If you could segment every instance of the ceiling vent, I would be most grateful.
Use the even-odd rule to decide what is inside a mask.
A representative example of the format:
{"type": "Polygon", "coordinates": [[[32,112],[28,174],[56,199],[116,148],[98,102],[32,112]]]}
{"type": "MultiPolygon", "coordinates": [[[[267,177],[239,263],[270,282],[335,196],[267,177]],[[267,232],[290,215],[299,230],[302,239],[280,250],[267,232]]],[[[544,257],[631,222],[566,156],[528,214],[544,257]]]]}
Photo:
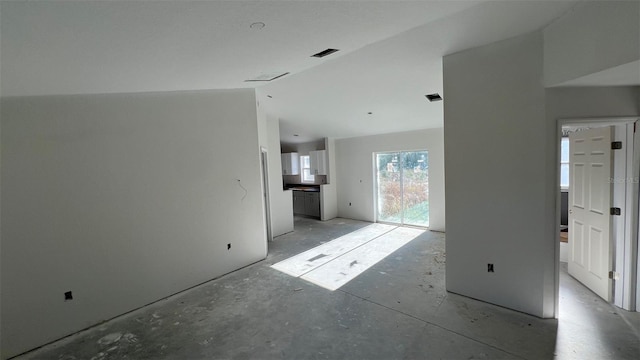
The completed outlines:
{"type": "Polygon", "coordinates": [[[439,101],[443,100],[441,96],[437,93],[435,93],[431,94],[425,95],[426,97],[430,102],[439,101]]]}
{"type": "Polygon", "coordinates": [[[313,55],[311,56],[314,57],[321,58],[327,56],[336,52],[340,50],[337,49],[327,49],[313,55]]]}
{"type": "Polygon", "coordinates": [[[252,79],[245,80],[245,82],[268,82],[280,78],[289,74],[289,72],[284,72],[286,73],[276,73],[262,74],[257,76],[252,79]]]}

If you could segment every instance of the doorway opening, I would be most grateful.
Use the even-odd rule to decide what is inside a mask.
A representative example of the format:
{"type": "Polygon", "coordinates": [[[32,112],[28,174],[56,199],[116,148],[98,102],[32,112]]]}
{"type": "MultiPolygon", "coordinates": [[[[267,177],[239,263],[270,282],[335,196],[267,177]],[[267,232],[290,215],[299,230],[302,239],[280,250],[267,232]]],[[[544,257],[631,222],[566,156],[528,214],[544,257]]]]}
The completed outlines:
{"type": "Polygon", "coordinates": [[[638,118],[620,118],[616,119],[568,119],[559,121],[560,138],[559,145],[559,176],[558,209],[559,239],[556,246],[556,317],[559,317],[559,296],[561,271],[576,280],[589,291],[606,301],[626,310],[635,311],[636,294],[638,203],[637,155],[638,151],[637,139],[634,135],[634,123],[638,118]]]}
{"type": "Polygon", "coordinates": [[[375,153],[376,179],[376,220],[381,222],[422,227],[429,227],[428,153],[425,149],[417,151],[383,152],[375,153]]]}
{"type": "Polygon", "coordinates": [[[569,171],[568,206],[568,273],[607,302],[613,301],[612,284],[609,278],[609,272],[613,267],[612,260],[614,235],[611,209],[615,201],[611,198],[612,190],[611,180],[614,174],[614,157],[621,156],[612,149],[614,127],[604,126],[578,130],[569,134],[569,171]]]}

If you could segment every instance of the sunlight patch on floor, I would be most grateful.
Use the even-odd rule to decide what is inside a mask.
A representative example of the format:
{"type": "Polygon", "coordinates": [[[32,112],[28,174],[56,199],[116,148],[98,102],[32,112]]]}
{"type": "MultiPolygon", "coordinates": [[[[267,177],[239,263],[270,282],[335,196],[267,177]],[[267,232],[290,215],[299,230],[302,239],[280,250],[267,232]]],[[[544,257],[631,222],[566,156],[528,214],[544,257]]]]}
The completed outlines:
{"type": "Polygon", "coordinates": [[[376,223],[326,243],[273,265],[271,267],[292,276],[301,278],[317,285],[333,291],[339,288],[421,234],[426,230],[400,227],[376,223]]]}

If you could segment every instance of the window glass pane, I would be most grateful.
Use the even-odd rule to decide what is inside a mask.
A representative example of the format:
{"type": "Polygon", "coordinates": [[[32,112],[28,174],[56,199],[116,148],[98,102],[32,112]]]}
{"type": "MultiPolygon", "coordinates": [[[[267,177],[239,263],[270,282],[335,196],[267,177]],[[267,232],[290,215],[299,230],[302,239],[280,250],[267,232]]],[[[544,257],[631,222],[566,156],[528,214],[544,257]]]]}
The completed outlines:
{"type": "Polygon", "coordinates": [[[377,217],[379,221],[428,227],[429,223],[428,163],[428,151],[415,151],[413,152],[387,153],[376,153],[377,171],[377,217]]]}
{"type": "Polygon", "coordinates": [[[314,182],[315,176],[310,174],[310,169],[304,169],[302,174],[303,176],[302,181],[305,182],[314,182]]]}
{"type": "Polygon", "coordinates": [[[311,174],[310,169],[310,156],[300,156],[301,168],[302,172],[300,173],[302,174],[301,179],[302,182],[314,182],[315,180],[315,176],[311,174]]]}
{"type": "Polygon", "coordinates": [[[403,224],[422,226],[428,227],[429,209],[428,178],[428,155],[427,151],[418,151],[414,152],[402,152],[402,168],[403,206],[403,224]]]}
{"type": "Polygon", "coordinates": [[[569,187],[569,164],[561,164],[561,187],[569,187]]]}
{"type": "Polygon", "coordinates": [[[376,155],[377,163],[377,212],[378,220],[387,222],[398,223],[402,223],[402,194],[399,163],[399,153],[382,153],[376,155]]]}
{"type": "Polygon", "coordinates": [[[568,138],[562,138],[561,145],[561,162],[564,163],[568,163],[569,161],[569,145],[570,143],[568,138]]]}

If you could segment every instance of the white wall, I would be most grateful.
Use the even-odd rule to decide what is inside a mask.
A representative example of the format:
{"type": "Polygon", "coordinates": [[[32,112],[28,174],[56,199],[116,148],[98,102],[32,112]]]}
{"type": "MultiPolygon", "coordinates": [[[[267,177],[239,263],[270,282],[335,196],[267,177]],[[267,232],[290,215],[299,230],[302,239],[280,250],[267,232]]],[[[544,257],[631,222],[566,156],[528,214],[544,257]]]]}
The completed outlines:
{"type": "Polygon", "coordinates": [[[2,202],[1,206],[2,224],[1,294],[2,298],[2,358],[9,357],[260,260],[267,256],[262,208],[255,98],[253,90],[11,98],[2,98],[2,202]],[[65,303],[63,293],[73,291],[74,300],[65,303]]]}
{"type": "Polygon", "coordinates": [[[445,231],[444,169],[443,128],[398,133],[343,139],[336,140],[336,175],[338,183],[337,193],[338,203],[338,216],[348,218],[366,221],[375,221],[374,175],[373,152],[412,150],[428,150],[429,156],[430,230],[445,231]]]}
{"type": "MultiPolygon", "coordinates": [[[[631,257],[636,256],[636,296],[635,301],[636,299],[635,307],[636,311],[640,312],[640,244],[637,244],[635,254],[631,254],[631,257]]],[[[636,176],[640,176],[640,136],[634,136],[634,154],[633,171],[636,176]]],[[[636,240],[640,235],[640,209],[637,209],[638,213],[638,222],[634,233],[636,240]]],[[[639,194],[638,203],[640,203],[640,192],[639,194]]],[[[640,104],[640,95],[637,102],[640,104]]]]}
{"type": "Polygon", "coordinates": [[[335,139],[325,138],[325,145],[328,167],[327,184],[321,186],[320,200],[321,202],[321,220],[326,221],[334,218],[338,216],[337,197],[337,179],[335,175],[336,173],[336,154],[335,139]]]}
{"type": "Polygon", "coordinates": [[[271,116],[267,116],[268,144],[269,177],[270,177],[269,185],[270,189],[271,213],[272,232],[274,237],[294,230],[293,213],[293,199],[291,190],[284,191],[283,186],[280,141],[279,119],[271,116]]]}
{"type": "Polygon", "coordinates": [[[293,231],[293,204],[292,191],[283,191],[283,184],[279,119],[273,115],[273,110],[269,109],[269,102],[267,97],[262,88],[256,88],[256,97],[263,100],[258,100],[257,107],[259,142],[260,146],[267,149],[268,157],[267,161],[268,165],[270,208],[271,225],[272,235],[274,237],[293,231]]]}
{"type": "Polygon", "coordinates": [[[572,10],[554,22],[544,29],[544,77],[546,86],[552,86],[587,75],[635,61],[640,60],[640,1],[583,1],[572,10]]]}
{"type": "MultiPolygon", "coordinates": [[[[640,114],[640,86],[620,86],[618,87],[582,87],[550,88],[546,90],[546,113],[548,138],[547,136],[547,149],[557,149],[557,124],[559,119],[600,118],[636,116],[640,114]]],[[[558,191],[556,187],[549,190],[547,196],[547,201],[553,204],[558,191]]],[[[551,153],[547,159],[550,169],[558,163],[555,153],[551,153]]],[[[623,252],[618,252],[615,272],[622,266],[623,252]]],[[[616,300],[622,306],[622,299],[619,293],[616,300]]],[[[546,180],[550,183],[557,179],[552,177],[546,180]]],[[[556,226],[548,224],[552,229],[556,226]]],[[[548,302],[553,299],[544,298],[548,302]]],[[[549,256],[554,257],[553,252],[549,256]]]]}
{"type": "Polygon", "coordinates": [[[630,116],[637,115],[640,111],[640,86],[618,86],[614,87],[574,87],[552,88],[546,89],[547,115],[550,121],[555,121],[562,118],[589,118],[619,116],[630,116]]]}
{"type": "MultiPolygon", "coordinates": [[[[542,33],[538,32],[450,55],[444,58],[444,135],[445,147],[447,242],[446,287],[450,291],[539,316],[552,316],[553,306],[549,309],[544,306],[542,297],[554,293],[552,244],[544,239],[555,238],[555,233],[545,227],[549,219],[545,212],[550,204],[546,203],[547,157],[544,90],[543,85],[542,33]],[[495,273],[487,272],[487,263],[494,263],[495,273]],[[551,276],[547,278],[546,269],[550,269],[551,276]]],[[[551,220],[555,223],[554,212],[551,220]]]]}
{"type": "MultiPolygon", "coordinates": [[[[2,349],[3,330],[1,325],[3,316],[2,315],[3,304],[2,303],[2,271],[3,267],[2,264],[2,260],[3,256],[2,251],[2,214],[1,206],[2,202],[1,197],[2,199],[2,178],[1,174],[2,170],[2,133],[1,128],[2,130],[2,102],[0,101],[0,358],[2,358],[2,349]]],[[[1,89],[0,92],[0,99],[2,98],[1,95],[1,89]]]]}
{"type": "MultiPolygon", "coordinates": [[[[448,56],[444,58],[446,182],[447,192],[447,290],[543,317],[552,317],[555,313],[555,257],[556,245],[557,145],[556,120],[561,118],[638,115],[639,87],[543,88],[542,81],[550,57],[544,57],[542,31],[448,56]],[[486,263],[494,263],[497,272],[491,274],[486,272],[486,263]]],[[[570,78],[572,69],[567,68],[552,75],[570,78]]],[[[553,41],[553,32],[544,31],[544,42],[553,41]]],[[[560,26],[560,21],[551,26],[560,26]]]]}

